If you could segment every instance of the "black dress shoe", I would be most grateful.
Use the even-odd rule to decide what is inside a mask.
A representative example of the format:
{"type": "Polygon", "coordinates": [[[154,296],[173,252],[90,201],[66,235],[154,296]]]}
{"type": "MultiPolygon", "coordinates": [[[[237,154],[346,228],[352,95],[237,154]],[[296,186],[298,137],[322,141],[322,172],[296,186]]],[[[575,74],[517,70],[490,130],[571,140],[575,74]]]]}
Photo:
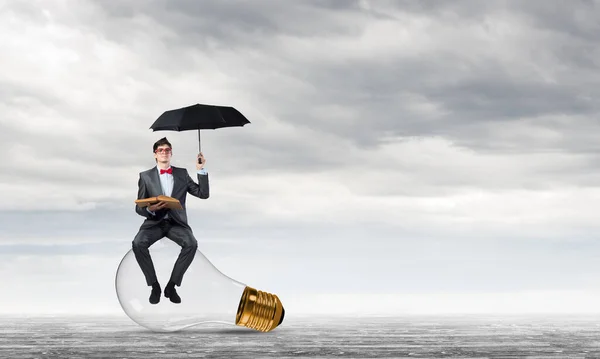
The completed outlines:
{"type": "Polygon", "coordinates": [[[176,290],[174,286],[167,286],[165,289],[164,293],[165,297],[169,298],[171,302],[176,303],[181,303],[181,299],[177,293],[176,290]]]}
{"type": "Polygon", "coordinates": [[[149,302],[152,304],[156,304],[160,302],[161,289],[159,285],[153,285],[150,297],[149,298],[149,302]]]}

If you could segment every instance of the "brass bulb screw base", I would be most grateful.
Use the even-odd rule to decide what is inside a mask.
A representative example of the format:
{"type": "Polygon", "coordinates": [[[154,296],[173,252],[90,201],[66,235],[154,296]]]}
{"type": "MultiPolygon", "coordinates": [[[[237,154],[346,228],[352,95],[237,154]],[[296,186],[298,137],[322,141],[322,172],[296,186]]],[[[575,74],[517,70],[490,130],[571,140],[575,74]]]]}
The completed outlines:
{"type": "Polygon", "coordinates": [[[282,303],[276,295],[257,290],[246,285],[241,297],[236,316],[236,325],[243,326],[263,332],[268,332],[274,329],[282,323],[285,313],[282,303]]]}

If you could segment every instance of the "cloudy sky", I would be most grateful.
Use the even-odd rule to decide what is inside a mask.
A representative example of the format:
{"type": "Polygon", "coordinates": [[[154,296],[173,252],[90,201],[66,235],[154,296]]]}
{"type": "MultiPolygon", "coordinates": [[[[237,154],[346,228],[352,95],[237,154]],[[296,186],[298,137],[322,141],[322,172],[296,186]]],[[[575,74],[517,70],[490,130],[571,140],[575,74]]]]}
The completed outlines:
{"type": "Polygon", "coordinates": [[[291,316],[318,313],[351,314],[558,312],[600,312],[600,228],[596,212],[600,204],[599,110],[600,80],[600,2],[596,1],[350,1],[61,1],[0,2],[0,139],[3,151],[0,178],[0,312],[8,314],[99,313],[123,314],[113,289],[116,270],[144,218],[134,213],[138,173],[153,166],[152,143],[165,135],[174,145],[173,165],[187,168],[193,176],[198,144],[196,132],[153,132],[148,128],[163,111],[196,103],[231,105],[245,114],[252,123],[244,127],[202,132],[202,146],[210,176],[211,196],[207,201],[188,197],[188,216],[202,253],[225,274],[241,282],[279,295],[291,316]]]}

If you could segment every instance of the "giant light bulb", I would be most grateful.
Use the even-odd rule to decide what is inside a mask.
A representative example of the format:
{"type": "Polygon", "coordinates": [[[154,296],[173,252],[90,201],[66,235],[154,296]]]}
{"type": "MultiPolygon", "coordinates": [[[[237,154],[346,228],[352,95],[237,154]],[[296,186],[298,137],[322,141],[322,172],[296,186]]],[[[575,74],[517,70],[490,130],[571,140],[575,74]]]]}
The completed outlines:
{"type": "Polygon", "coordinates": [[[183,302],[176,304],[164,297],[164,289],[169,279],[173,265],[179,254],[181,247],[167,238],[163,238],[152,245],[149,249],[162,290],[160,302],[156,304],[150,304],[148,299],[150,295],[151,287],[147,286],[142,272],[131,249],[124,256],[117,270],[115,281],[117,296],[121,306],[127,315],[136,323],[155,332],[171,332],[206,323],[221,323],[241,326],[267,333],[280,325],[284,318],[285,312],[281,302],[276,295],[257,290],[233,279],[220,272],[200,251],[196,252],[194,259],[184,276],[181,287],[175,287],[183,302]]]}

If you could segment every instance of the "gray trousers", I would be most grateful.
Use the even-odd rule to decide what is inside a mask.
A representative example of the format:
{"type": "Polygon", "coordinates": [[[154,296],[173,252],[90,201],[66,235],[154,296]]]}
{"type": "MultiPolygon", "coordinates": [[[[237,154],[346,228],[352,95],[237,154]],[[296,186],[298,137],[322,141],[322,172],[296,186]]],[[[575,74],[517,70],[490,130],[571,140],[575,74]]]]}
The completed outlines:
{"type": "Polygon", "coordinates": [[[149,251],[149,247],[161,238],[166,237],[178,244],[181,248],[180,253],[175,263],[171,274],[170,281],[174,282],[177,286],[181,286],[182,279],[186,271],[192,262],[195,256],[198,244],[191,230],[178,224],[163,219],[158,225],[145,229],[141,229],[135,237],[132,243],[132,248],[138,263],[145,277],[147,285],[149,286],[158,281],[155,270],[149,251]]]}

